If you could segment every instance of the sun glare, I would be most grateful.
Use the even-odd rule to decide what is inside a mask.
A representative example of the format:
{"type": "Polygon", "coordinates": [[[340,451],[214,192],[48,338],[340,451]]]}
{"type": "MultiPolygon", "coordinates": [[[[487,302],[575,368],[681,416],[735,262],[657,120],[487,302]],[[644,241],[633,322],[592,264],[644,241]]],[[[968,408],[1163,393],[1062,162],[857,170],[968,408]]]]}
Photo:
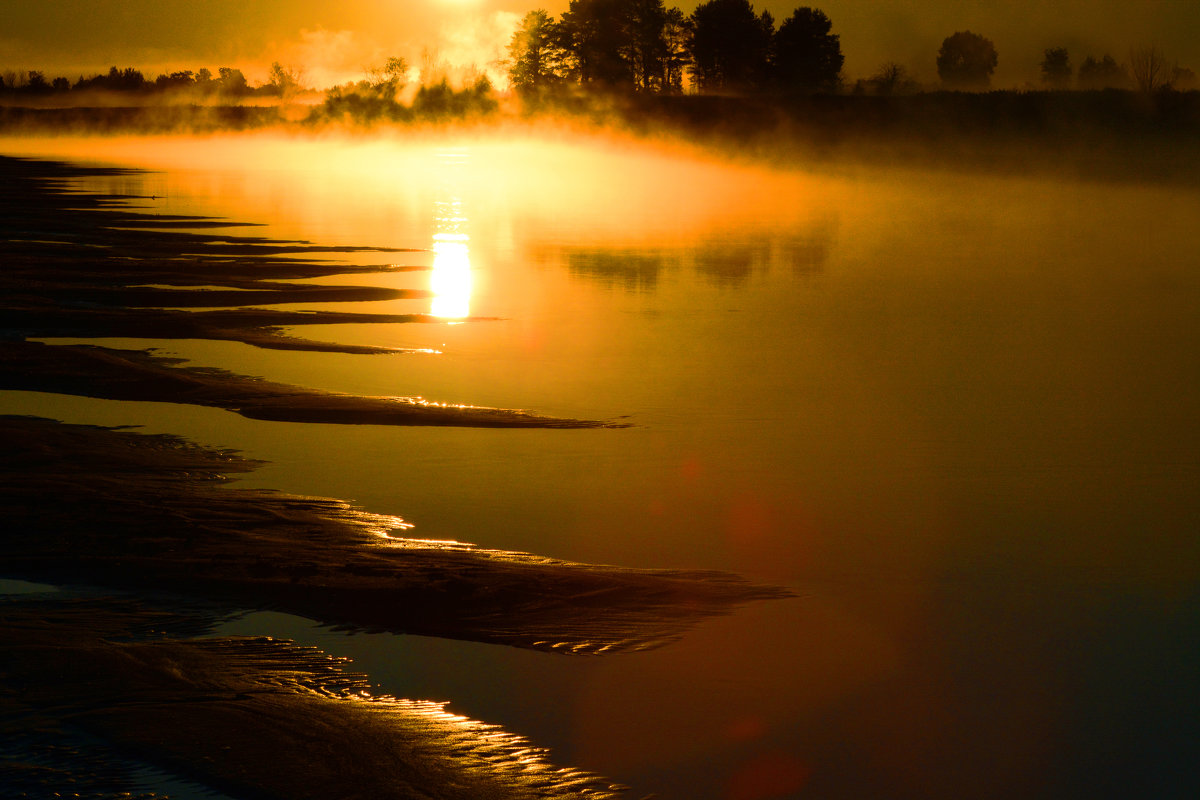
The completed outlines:
{"type": "Polygon", "coordinates": [[[472,278],[466,234],[435,234],[433,243],[434,259],[430,286],[434,296],[431,303],[431,312],[433,316],[449,319],[461,319],[470,315],[470,300],[472,288],[472,278]]]}
{"type": "Polygon", "coordinates": [[[466,152],[450,150],[438,153],[436,161],[439,175],[439,198],[434,202],[433,267],[429,286],[433,294],[430,312],[433,316],[448,319],[462,319],[470,316],[470,302],[473,280],[469,254],[468,220],[465,213],[461,192],[470,159],[466,152]]]}

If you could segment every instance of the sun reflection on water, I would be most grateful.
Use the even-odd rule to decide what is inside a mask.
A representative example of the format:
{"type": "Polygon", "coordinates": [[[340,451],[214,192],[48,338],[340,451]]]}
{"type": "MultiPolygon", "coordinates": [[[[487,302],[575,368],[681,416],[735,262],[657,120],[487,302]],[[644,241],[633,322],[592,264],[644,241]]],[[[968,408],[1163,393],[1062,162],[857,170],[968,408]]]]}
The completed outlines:
{"type": "Polygon", "coordinates": [[[472,287],[472,276],[466,235],[457,235],[463,238],[442,238],[457,236],[453,234],[435,234],[433,247],[434,259],[430,287],[433,294],[430,312],[433,316],[450,319],[460,319],[470,316],[470,302],[472,287]]]}
{"type": "Polygon", "coordinates": [[[439,198],[434,203],[433,266],[430,283],[432,295],[430,314],[445,319],[462,319],[470,316],[470,303],[473,281],[469,250],[468,219],[465,215],[463,202],[457,190],[468,156],[463,153],[441,153],[439,159],[443,177],[439,198]]]}

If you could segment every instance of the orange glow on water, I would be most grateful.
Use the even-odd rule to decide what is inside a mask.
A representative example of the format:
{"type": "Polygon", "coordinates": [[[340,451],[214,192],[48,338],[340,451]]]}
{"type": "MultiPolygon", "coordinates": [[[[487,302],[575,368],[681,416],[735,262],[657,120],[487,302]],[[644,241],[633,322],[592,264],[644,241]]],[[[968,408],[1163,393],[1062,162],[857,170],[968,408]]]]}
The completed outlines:
{"type": "Polygon", "coordinates": [[[768,800],[793,796],[805,786],[812,774],[812,768],[796,757],[782,752],[768,752],[756,757],[745,763],[730,781],[726,795],[729,800],[768,800]]]}
{"type": "MultiPolygon", "coordinates": [[[[180,170],[145,180],[152,209],[271,222],[267,234],[330,242],[420,248],[422,252],[360,255],[428,270],[356,277],[436,296],[380,302],[379,312],[426,311],[453,323],[473,313],[490,323],[345,327],[335,335],[447,354],[438,358],[319,358],[224,347],[245,374],[379,395],[422,392],[437,400],[523,407],[573,416],[629,415],[636,427],[611,435],[527,436],[435,430],[306,430],[306,443],[271,426],[161,413],[165,430],[249,437],[319,491],[412,515],[431,536],[489,537],[481,544],[629,566],[718,568],[797,588],[803,597],[710,621],[667,649],[590,664],[578,687],[560,690],[533,667],[489,672],[484,703],[515,685],[557,705],[580,759],[634,775],[706,764],[706,798],[787,798],[854,780],[927,797],[971,774],[1003,775],[1014,786],[1050,760],[1063,706],[1119,694],[1124,664],[1075,699],[1053,693],[1077,667],[1103,663],[1084,647],[1065,660],[1054,642],[1082,626],[1099,646],[1103,624],[1136,643],[1149,641],[1137,624],[1183,625],[1192,568],[1188,509],[1194,508],[1193,376],[1177,358],[1195,338],[1196,254],[1194,192],[890,171],[841,178],[760,170],[584,139],[520,138],[445,143],[413,138],[55,141],[36,146],[180,170]],[[1180,611],[1139,604],[1109,624],[1104,586],[1139,582],[1144,592],[1178,590],[1180,611]],[[184,205],[189,192],[222,199],[216,210],[184,205]],[[187,172],[192,155],[222,168],[187,172]]],[[[405,546],[405,523],[391,522],[389,546],[405,546]]],[[[1180,655],[1172,635],[1155,658],[1180,655]]],[[[439,538],[408,546],[456,546],[439,538]]]]}

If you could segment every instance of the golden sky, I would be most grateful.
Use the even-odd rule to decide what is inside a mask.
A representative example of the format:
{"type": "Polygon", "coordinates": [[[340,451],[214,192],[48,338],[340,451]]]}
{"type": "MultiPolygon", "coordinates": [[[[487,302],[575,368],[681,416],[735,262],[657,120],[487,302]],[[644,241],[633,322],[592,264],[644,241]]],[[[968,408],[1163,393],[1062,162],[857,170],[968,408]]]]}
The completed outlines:
{"type": "MultiPolygon", "coordinates": [[[[252,81],[265,79],[266,66],[275,60],[302,68],[311,83],[322,86],[351,78],[389,55],[400,55],[418,67],[426,50],[451,63],[485,62],[498,56],[517,18],[540,5],[556,16],[568,7],[568,0],[549,0],[543,3],[496,0],[124,0],[5,0],[0,22],[0,71],[34,69],[72,78],[105,70],[112,65],[139,67],[150,74],[170,69],[230,66],[243,68],[252,81]]],[[[841,37],[848,79],[863,78],[887,60],[904,64],[919,80],[934,81],[936,51],[943,37],[965,28],[990,37],[1001,57],[993,85],[1005,87],[1036,80],[1042,50],[1065,45],[1076,65],[1088,54],[1110,53],[1122,61],[1131,46],[1156,45],[1179,63],[1200,72],[1200,0],[845,0],[826,0],[812,4],[828,13],[841,37]]],[[[753,4],[771,11],[779,23],[800,3],[772,0],[753,4]]],[[[678,6],[690,14],[696,2],[681,2],[678,6]]]]}

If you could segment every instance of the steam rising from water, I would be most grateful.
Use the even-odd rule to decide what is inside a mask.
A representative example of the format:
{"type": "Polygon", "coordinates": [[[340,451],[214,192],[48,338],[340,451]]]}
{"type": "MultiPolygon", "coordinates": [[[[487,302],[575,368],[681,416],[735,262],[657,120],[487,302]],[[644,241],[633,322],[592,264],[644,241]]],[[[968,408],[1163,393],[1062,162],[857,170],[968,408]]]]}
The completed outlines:
{"type": "MultiPolygon", "coordinates": [[[[381,201],[412,218],[429,219],[428,205],[398,206],[410,186],[443,187],[431,203],[457,203],[459,209],[473,209],[554,237],[556,231],[586,228],[594,241],[636,246],[671,244],[750,224],[769,229],[807,220],[837,200],[824,185],[817,200],[816,178],[798,172],[724,162],[678,144],[655,144],[629,137],[543,126],[479,134],[437,135],[406,132],[365,138],[336,135],[289,136],[275,133],[209,136],[26,139],[1,140],[4,152],[139,165],[185,175],[197,163],[230,178],[244,174],[252,207],[220,210],[252,219],[277,218],[295,227],[279,233],[310,239],[331,201],[352,205],[364,226],[330,232],[341,240],[361,242],[376,239],[381,201]],[[255,182],[263,175],[272,177],[270,195],[255,196],[255,182]],[[442,154],[458,153],[470,163],[453,163],[442,154]],[[289,188],[279,191],[280,178],[289,188]]],[[[432,234],[462,233],[442,228],[456,214],[448,207],[436,209],[432,234]]],[[[428,240],[406,241],[400,246],[428,246],[428,240]]],[[[370,241],[372,245],[390,246],[398,243],[370,241]]]]}

